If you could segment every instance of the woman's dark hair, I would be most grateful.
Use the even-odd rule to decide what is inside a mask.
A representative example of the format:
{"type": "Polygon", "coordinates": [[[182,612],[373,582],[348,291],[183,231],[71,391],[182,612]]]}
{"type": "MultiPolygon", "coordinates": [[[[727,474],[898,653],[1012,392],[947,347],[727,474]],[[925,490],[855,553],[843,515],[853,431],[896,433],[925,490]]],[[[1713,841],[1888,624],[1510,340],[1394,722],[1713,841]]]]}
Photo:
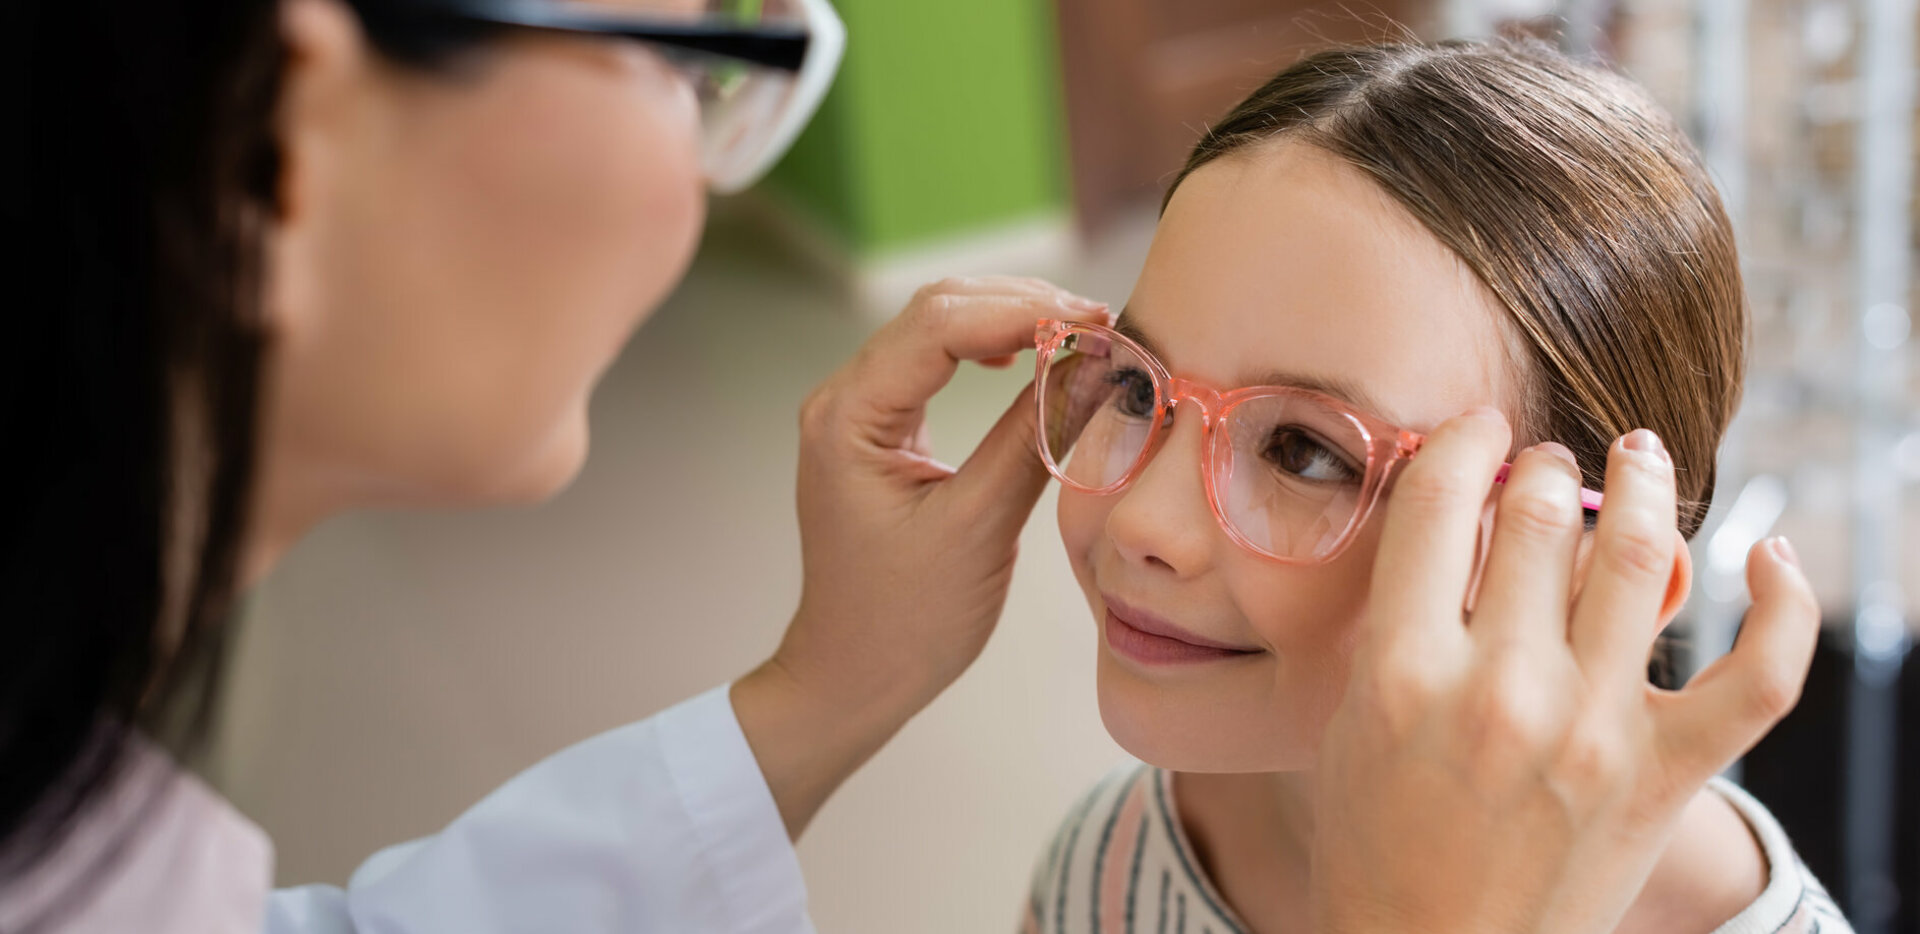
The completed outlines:
{"type": "MultiPolygon", "coordinates": [[[[280,171],[273,124],[284,62],[276,0],[27,0],[10,6],[0,99],[8,131],[0,149],[5,218],[16,245],[7,251],[10,320],[1,421],[18,491],[0,554],[0,593],[7,628],[0,651],[0,889],[57,847],[84,807],[112,784],[137,733],[191,758],[207,736],[240,578],[256,460],[259,387],[268,335],[262,317],[262,236],[275,211],[280,171]]],[[[419,59],[443,51],[389,25],[406,0],[358,0],[375,43],[390,54],[419,59]]]]}
{"type": "Polygon", "coordinates": [[[140,729],[189,753],[206,733],[241,555],[254,462],[256,395],[264,338],[259,312],[261,229],[272,213],[277,172],[272,122],[281,64],[275,3],[260,0],[45,1],[13,11],[11,29],[24,29],[19,116],[10,120],[8,226],[16,231],[8,281],[15,305],[5,424],[22,497],[9,521],[0,579],[9,630],[0,666],[0,834],[6,845],[0,872],[11,876],[52,848],[80,809],[116,774],[132,730],[140,729]]]}
{"type": "Polygon", "coordinates": [[[1312,55],[1279,73],[1206,131],[1167,193],[1169,201],[1184,177],[1217,159],[1255,157],[1261,146],[1282,139],[1319,147],[1362,171],[1460,257],[1503,304],[1527,403],[1516,422],[1516,440],[1560,441],[1575,453],[1589,488],[1602,489],[1607,449],[1618,435],[1642,426],[1661,436],[1675,463],[1682,533],[1697,533],[1713,493],[1716,448],[1741,398],[1748,320],[1733,231],[1702,161],[1679,127],[1640,88],[1616,74],[1574,61],[1539,42],[1501,41],[1345,47],[1312,55]]]}

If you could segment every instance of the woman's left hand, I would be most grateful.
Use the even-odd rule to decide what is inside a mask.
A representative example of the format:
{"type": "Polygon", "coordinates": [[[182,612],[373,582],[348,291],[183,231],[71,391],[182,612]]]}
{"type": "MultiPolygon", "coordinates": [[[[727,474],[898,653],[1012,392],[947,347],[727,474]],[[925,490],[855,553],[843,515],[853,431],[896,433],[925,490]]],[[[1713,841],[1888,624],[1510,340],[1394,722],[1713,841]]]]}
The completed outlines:
{"type": "Polygon", "coordinates": [[[1347,690],[1321,747],[1313,867],[1316,931],[1500,934],[1595,934],[1613,930],[1648,878],[1687,804],[1710,777],[1756,742],[1795,702],[1811,658],[1819,618],[1812,591],[1782,539],[1760,543],[1749,554],[1748,583],[1754,602],[1734,648],[1677,692],[1648,685],[1645,665],[1668,601],[1676,548],[1673,466],[1651,433],[1637,432],[1614,444],[1591,559],[1576,578],[1583,528],[1577,499],[1581,476],[1563,447],[1546,444],[1520,453],[1498,502],[1490,553],[1472,613],[1463,613],[1485,493],[1509,445],[1509,429],[1498,413],[1484,409],[1443,423],[1397,480],[1375,564],[1368,619],[1347,690]]]}

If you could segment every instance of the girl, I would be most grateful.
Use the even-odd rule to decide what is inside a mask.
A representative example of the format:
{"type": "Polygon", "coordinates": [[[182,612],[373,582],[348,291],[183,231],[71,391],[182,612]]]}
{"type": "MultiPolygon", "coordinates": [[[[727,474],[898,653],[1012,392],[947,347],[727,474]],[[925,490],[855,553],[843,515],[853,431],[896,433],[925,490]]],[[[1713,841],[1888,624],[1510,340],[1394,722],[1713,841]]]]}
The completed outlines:
{"type": "MultiPolygon", "coordinates": [[[[1040,454],[1062,483],[1058,527],[1100,633],[1099,706],[1111,735],[1143,763],[1118,770],[1078,801],[1038,863],[1026,915],[1027,931],[1307,931],[1328,836],[1355,832],[1319,807],[1328,790],[1322,743],[1374,614],[1398,584],[1375,575],[1383,523],[1372,510],[1428,431],[1462,409],[1491,406],[1509,420],[1522,453],[1483,515],[1504,504],[1552,546],[1530,557],[1587,567],[1594,553],[1593,523],[1573,520],[1573,490],[1604,486],[1610,460],[1671,474],[1677,531],[1638,550],[1668,583],[1656,620],[1611,619],[1606,630],[1644,665],[1648,643],[1681,606],[1691,579],[1684,539],[1698,530],[1714,484],[1714,450],[1740,398],[1747,320],[1732,231],[1700,160],[1668,117],[1632,84],[1536,45],[1447,43],[1334,50],[1308,58],[1272,78],[1206,134],[1171,187],[1148,261],[1115,328],[1043,322],[1040,335],[1040,454]],[[1557,475],[1564,508],[1530,493],[1557,475]]],[[[1760,804],[1719,780],[1687,802],[1637,895],[1609,916],[1620,931],[1841,931],[1847,925],[1760,804]]],[[[1485,736],[1526,735],[1542,722],[1523,704],[1486,708],[1485,736]]],[[[1471,611],[1507,595],[1467,586],[1468,630],[1481,621],[1471,611]]],[[[1653,705],[1683,697],[1635,683],[1653,705]]],[[[1502,546],[1481,536],[1481,556],[1497,562],[1502,546]]]]}

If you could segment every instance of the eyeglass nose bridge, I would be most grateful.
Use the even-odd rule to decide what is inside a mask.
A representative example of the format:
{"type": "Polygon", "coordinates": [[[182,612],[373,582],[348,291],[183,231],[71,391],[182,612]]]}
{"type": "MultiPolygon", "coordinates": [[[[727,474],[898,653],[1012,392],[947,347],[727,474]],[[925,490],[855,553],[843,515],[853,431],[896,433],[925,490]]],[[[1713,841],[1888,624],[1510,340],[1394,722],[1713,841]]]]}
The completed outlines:
{"type": "MultiPolygon", "coordinates": [[[[1225,415],[1227,407],[1222,393],[1208,386],[1185,379],[1159,374],[1159,384],[1162,395],[1161,404],[1161,424],[1156,425],[1134,469],[1125,480],[1125,485],[1130,485],[1136,473],[1157,454],[1167,441],[1172,420],[1181,402],[1193,402],[1200,407],[1202,418],[1202,436],[1200,462],[1203,478],[1211,469],[1212,459],[1211,448],[1214,431],[1225,415]]],[[[1210,501],[1214,495],[1209,479],[1208,492],[1210,501]]]]}
{"type": "Polygon", "coordinates": [[[1167,384],[1166,410],[1171,413],[1179,403],[1189,401],[1197,403],[1201,409],[1204,423],[1210,428],[1224,416],[1225,404],[1221,393],[1210,387],[1182,378],[1170,378],[1167,384]]]}

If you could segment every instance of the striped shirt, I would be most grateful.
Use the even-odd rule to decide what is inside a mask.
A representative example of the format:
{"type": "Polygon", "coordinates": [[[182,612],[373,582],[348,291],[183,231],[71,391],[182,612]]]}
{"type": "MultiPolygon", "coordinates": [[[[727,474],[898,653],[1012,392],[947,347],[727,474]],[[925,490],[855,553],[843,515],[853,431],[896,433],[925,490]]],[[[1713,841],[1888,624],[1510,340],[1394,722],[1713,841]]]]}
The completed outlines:
{"type": "MultiPolygon", "coordinates": [[[[1021,929],[1024,934],[1250,934],[1250,929],[1233,911],[1204,872],[1180,823],[1166,770],[1130,762],[1111,773],[1075,804],[1036,866],[1021,929]]],[[[1770,867],[1768,883],[1758,899],[1718,929],[1715,934],[1851,934],[1852,929],[1821,884],[1801,861],[1780,825],[1760,803],[1733,784],[1717,778],[1708,787],[1725,798],[1740,813],[1762,845],[1770,867]]]]}

